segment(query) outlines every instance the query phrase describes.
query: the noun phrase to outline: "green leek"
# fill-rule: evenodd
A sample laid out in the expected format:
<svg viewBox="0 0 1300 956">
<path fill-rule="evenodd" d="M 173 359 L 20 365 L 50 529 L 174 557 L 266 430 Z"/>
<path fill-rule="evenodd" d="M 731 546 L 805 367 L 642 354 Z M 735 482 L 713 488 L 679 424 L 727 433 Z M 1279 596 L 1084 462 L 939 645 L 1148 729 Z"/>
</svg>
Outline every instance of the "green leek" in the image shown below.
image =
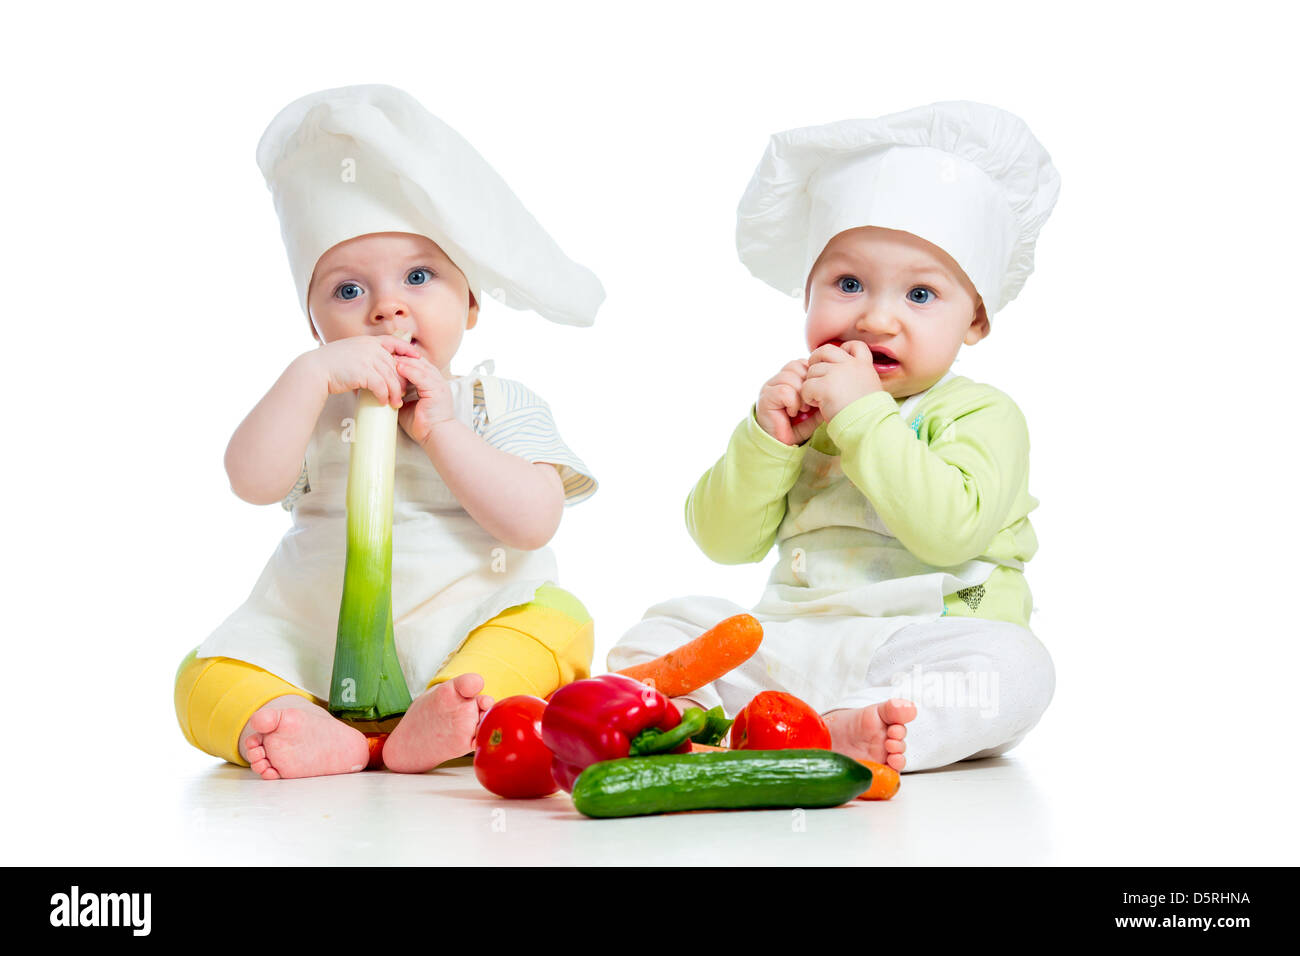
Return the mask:
<svg viewBox="0 0 1300 956">
<path fill-rule="evenodd" d="M 347 536 L 344 581 L 330 691 L 329 712 L 342 720 L 377 721 L 404 714 L 412 702 L 395 650 L 391 588 L 394 481 L 398 410 L 379 401 L 369 390 L 361 389 L 358 395 L 346 493 Z"/>
</svg>

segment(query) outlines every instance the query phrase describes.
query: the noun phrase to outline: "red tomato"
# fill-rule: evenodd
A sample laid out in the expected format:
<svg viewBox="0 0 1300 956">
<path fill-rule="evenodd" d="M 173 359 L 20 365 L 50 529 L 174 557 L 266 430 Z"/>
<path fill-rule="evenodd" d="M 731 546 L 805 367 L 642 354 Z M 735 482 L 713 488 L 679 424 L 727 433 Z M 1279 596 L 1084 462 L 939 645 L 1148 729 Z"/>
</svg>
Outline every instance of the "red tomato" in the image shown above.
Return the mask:
<svg viewBox="0 0 1300 956">
<path fill-rule="evenodd" d="M 831 735 L 826 723 L 808 704 L 790 694 L 772 691 L 766 691 L 757 695 L 737 715 L 730 732 L 731 748 L 739 750 L 831 749 Z"/>
<path fill-rule="evenodd" d="M 383 769 L 382 752 L 384 744 L 389 735 L 388 733 L 366 732 L 366 736 L 369 749 L 369 759 L 365 769 L 370 770 L 376 770 Z"/>
<path fill-rule="evenodd" d="M 476 777 L 485 788 L 498 796 L 510 798 L 529 798 L 546 796 L 559 790 L 551 772 L 552 754 L 542 741 L 541 720 L 547 702 L 529 695 L 516 695 L 496 702 L 483 718 L 477 731 L 474 764 Z"/>
</svg>

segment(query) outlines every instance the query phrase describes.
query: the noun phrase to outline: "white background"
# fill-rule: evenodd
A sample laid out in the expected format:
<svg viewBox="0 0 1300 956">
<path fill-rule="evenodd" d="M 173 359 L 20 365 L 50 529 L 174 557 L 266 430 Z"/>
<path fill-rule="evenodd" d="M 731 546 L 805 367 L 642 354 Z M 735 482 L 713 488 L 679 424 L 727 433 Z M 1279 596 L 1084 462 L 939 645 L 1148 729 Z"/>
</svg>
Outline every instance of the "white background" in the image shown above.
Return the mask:
<svg viewBox="0 0 1300 956">
<path fill-rule="evenodd" d="M 290 519 L 278 506 L 252 507 L 231 494 L 221 461 L 229 435 L 294 357 L 315 346 L 296 300 L 273 208 L 253 155 L 264 126 L 289 101 L 319 88 L 380 81 L 404 88 L 475 144 L 567 252 L 599 274 L 609 295 L 592 329 L 564 328 L 489 301 L 452 367 L 458 375 L 486 356 L 549 400 L 565 439 L 602 482 L 596 497 L 567 511 L 554 542 L 562 577 L 597 619 L 597 660 L 651 603 L 688 592 L 756 601 L 770 565 L 716 567 L 693 546 L 681 518 L 686 491 L 716 459 L 764 380 L 803 351 L 800 306 L 749 276 L 734 253 L 734 209 L 771 132 L 957 98 L 992 103 L 1022 116 L 1050 153 L 1064 183 L 1023 294 L 993 319 L 993 335 L 962 352 L 955 371 L 1008 392 L 1028 418 L 1039 552 L 1026 569 L 1036 608 L 1032 626 L 1055 656 L 1057 699 L 1015 756 L 1049 796 L 1059 862 L 1294 862 L 1295 568 L 1296 165 L 1294 31 L 1269 5 L 1233 4 L 1229 15 L 1173 4 L 1009 4 L 655 3 L 636 12 L 614 4 L 316 4 L 68 7 L 6 13 L 3 179 L 4 360 L 10 403 L 4 481 L 6 712 L 26 737 L 6 770 L 47 784 L 20 797 L 6 787 L 5 842 L 14 862 L 42 862 L 52 839 L 75 861 L 101 823 L 31 825 L 95 773 L 78 802 L 137 803 L 144 768 L 185 775 L 211 766 L 178 732 L 170 695 L 177 662 L 243 601 Z M 1120 857 L 1102 838 L 1125 834 Z"/>
</svg>

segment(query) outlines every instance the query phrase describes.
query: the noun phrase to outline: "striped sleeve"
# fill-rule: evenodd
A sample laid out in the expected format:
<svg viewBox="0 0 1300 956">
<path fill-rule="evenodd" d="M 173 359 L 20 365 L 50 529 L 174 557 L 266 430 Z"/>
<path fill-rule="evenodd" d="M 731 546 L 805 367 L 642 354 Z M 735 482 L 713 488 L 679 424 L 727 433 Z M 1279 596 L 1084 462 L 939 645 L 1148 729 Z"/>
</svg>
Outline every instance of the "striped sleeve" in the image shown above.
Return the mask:
<svg viewBox="0 0 1300 956">
<path fill-rule="evenodd" d="M 303 465 L 296 483 L 289 493 L 280 503 L 282 508 L 291 512 L 296 501 L 311 490 L 308 479 L 306 459 L 304 459 Z"/>
<path fill-rule="evenodd" d="M 488 443 L 501 450 L 533 462 L 545 462 L 556 466 L 564 485 L 566 506 L 582 501 L 594 494 L 598 486 L 588 467 L 568 448 L 558 433 L 548 404 L 525 386 L 515 381 L 483 375 L 475 384 L 474 399 L 474 428 Z"/>
</svg>

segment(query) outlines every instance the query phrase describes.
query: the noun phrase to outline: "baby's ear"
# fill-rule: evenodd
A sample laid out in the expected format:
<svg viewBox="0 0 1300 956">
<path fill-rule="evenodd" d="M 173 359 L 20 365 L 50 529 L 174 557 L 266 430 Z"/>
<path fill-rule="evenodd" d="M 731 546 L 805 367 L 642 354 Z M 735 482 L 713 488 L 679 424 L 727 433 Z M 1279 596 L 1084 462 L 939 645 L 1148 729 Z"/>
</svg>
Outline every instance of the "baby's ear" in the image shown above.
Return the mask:
<svg viewBox="0 0 1300 956">
<path fill-rule="evenodd" d="M 991 334 L 991 324 L 986 311 L 984 303 L 981 298 L 965 337 L 965 343 L 972 346 Z"/>
<path fill-rule="evenodd" d="M 478 310 L 478 305 L 474 294 L 470 291 L 469 296 L 469 305 L 466 326 L 467 330 L 474 328 L 477 322 Z"/>
</svg>

